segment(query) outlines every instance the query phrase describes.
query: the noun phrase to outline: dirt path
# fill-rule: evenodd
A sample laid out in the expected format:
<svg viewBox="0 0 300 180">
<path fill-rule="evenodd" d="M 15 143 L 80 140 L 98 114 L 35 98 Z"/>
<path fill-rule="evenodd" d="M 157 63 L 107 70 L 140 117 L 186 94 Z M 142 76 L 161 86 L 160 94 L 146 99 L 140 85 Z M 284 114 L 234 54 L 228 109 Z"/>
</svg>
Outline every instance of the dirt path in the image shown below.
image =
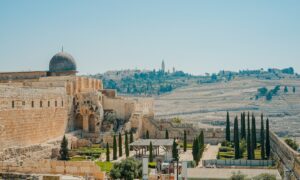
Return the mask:
<svg viewBox="0 0 300 180">
<path fill-rule="evenodd" d="M 201 159 L 199 163 L 198 167 L 204 167 L 202 166 L 202 162 L 203 160 L 216 159 L 217 157 L 218 151 L 220 146 L 222 145 L 220 144 L 216 145 L 212 145 L 208 144 L 205 149 L 205 151 L 204 151 Z"/>
</svg>

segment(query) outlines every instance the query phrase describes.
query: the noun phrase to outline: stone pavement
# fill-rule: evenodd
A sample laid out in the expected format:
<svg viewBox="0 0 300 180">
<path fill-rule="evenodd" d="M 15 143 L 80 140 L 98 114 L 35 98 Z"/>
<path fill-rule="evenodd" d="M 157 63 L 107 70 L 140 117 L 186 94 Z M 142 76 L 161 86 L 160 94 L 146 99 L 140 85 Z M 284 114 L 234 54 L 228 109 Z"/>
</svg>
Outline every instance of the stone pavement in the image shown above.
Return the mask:
<svg viewBox="0 0 300 180">
<path fill-rule="evenodd" d="M 217 153 L 218 155 L 219 148 L 221 145 L 222 144 L 214 145 L 207 144 L 207 145 L 204 151 L 201 159 L 199 163 L 198 167 L 204 167 L 202 166 L 202 162 L 203 160 L 216 159 L 217 157 Z"/>
</svg>

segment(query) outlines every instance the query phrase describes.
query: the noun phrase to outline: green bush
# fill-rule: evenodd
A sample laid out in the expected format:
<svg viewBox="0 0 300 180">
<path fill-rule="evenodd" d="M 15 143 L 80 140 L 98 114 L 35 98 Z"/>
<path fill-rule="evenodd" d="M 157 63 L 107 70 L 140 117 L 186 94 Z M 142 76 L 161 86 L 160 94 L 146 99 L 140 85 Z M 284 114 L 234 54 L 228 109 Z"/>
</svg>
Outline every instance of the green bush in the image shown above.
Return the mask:
<svg viewBox="0 0 300 180">
<path fill-rule="evenodd" d="M 219 158 L 222 159 L 233 159 L 234 157 L 234 152 L 219 152 L 218 155 Z"/>
<path fill-rule="evenodd" d="M 97 161 L 96 163 L 101 169 L 101 170 L 106 172 L 109 173 L 112 168 L 113 164 L 110 162 L 106 162 L 108 161 L 103 162 Z"/>
<path fill-rule="evenodd" d="M 296 151 L 298 150 L 299 146 L 296 142 L 296 141 L 289 138 L 288 138 L 284 140 L 286 144 Z"/>
<path fill-rule="evenodd" d="M 266 173 L 262 173 L 264 174 L 261 174 L 257 176 L 256 176 L 252 179 L 257 180 L 276 180 L 276 176 L 271 174 Z"/>
<path fill-rule="evenodd" d="M 149 168 L 156 168 L 156 162 L 149 162 L 148 165 Z"/>
<path fill-rule="evenodd" d="M 234 180 L 245 180 L 246 179 L 246 175 L 242 174 L 239 170 L 236 174 L 236 172 L 233 172 L 231 178 L 229 179 Z"/>
<path fill-rule="evenodd" d="M 234 151 L 233 148 L 224 146 L 222 146 L 219 148 L 219 152 L 227 152 Z"/>
</svg>

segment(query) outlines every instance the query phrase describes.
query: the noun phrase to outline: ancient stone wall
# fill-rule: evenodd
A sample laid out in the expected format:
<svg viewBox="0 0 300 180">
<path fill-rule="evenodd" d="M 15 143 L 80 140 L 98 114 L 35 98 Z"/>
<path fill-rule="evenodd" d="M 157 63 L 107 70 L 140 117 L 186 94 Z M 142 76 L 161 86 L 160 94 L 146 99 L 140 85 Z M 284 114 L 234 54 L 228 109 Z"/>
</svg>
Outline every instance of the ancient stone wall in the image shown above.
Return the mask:
<svg viewBox="0 0 300 180">
<path fill-rule="evenodd" d="M 105 96 L 103 98 L 103 109 L 106 110 L 113 110 L 116 112 L 117 118 L 127 120 L 129 119 L 131 114 L 134 109 L 134 101 L 119 97 L 114 98 L 110 98 Z"/>
<path fill-rule="evenodd" d="M 11 147 L 18 146 L 25 146 L 44 142 L 58 137 L 63 135 L 66 129 L 68 114 L 66 106 L 66 95 L 63 88 L 41 89 L 24 87 L 2 86 L 1 84 L 0 91 L 0 145 L 1 143 L 0 150 Z"/>
<path fill-rule="evenodd" d="M 41 77 L 45 77 L 47 76 L 47 72 L 45 71 L 31 71 L 27 72 L 6 72 L 0 73 L 0 82 L 8 82 L 13 80 L 17 81 L 27 79 L 36 79 Z"/>
<path fill-rule="evenodd" d="M 67 161 L 45 160 L 39 160 L 41 161 L 24 162 L 21 164 L 16 163 L 12 162 L 0 162 L 0 172 L 5 173 L 9 172 L 13 172 L 33 174 L 58 174 L 71 175 L 84 177 L 87 176 L 91 176 L 98 180 L 102 180 L 105 179 L 105 172 L 102 172 L 101 170 L 94 162 L 90 161 L 83 161 L 77 162 Z"/>
<path fill-rule="evenodd" d="M 288 146 L 285 142 L 272 132 L 270 132 L 270 142 L 272 155 L 275 159 L 279 161 L 281 166 L 280 170 L 282 174 L 286 177 L 288 176 L 289 178 L 294 179 L 300 179 L 300 154 Z"/>
<path fill-rule="evenodd" d="M 221 143 L 226 140 L 225 139 L 225 128 L 198 128 L 193 126 L 193 124 L 188 124 L 174 123 L 169 119 L 163 119 L 155 120 L 153 116 L 148 116 L 147 118 L 143 118 L 143 129 L 142 127 L 143 133 L 141 134 L 145 135 L 147 130 L 149 131 L 150 138 L 165 138 L 165 134 L 166 130 L 168 130 L 169 136 L 169 138 L 176 138 L 183 139 L 184 135 L 184 131 L 186 131 L 187 135 L 187 141 L 192 142 L 194 138 L 198 136 L 201 132 L 202 131 L 204 132 L 205 142 L 205 143 L 216 144 Z M 260 131 L 261 130 L 257 129 L 257 133 L 256 135 L 258 141 L 260 138 Z M 231 137 L 233 140 L 233 128 L 231 131 Z"/>
</svg>

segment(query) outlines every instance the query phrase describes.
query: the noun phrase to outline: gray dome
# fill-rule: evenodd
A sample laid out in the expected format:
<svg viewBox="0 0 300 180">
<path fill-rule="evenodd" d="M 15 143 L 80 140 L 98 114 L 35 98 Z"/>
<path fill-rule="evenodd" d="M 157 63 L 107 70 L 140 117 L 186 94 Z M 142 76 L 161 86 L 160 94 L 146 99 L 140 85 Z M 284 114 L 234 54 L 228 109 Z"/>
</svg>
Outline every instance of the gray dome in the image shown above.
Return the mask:
<svg viewBox="0 0 300 180">
<path fill-rule="evenodd" d="M 73 57 L 69 54 L 65 52 L 60 52 L 56 54 L 52 57 L 52 58 L 49 65 L 49 71 L 52 72 L 57 72 L 72 71 L 76 71 L 76 63 Z"/>
</svg>

